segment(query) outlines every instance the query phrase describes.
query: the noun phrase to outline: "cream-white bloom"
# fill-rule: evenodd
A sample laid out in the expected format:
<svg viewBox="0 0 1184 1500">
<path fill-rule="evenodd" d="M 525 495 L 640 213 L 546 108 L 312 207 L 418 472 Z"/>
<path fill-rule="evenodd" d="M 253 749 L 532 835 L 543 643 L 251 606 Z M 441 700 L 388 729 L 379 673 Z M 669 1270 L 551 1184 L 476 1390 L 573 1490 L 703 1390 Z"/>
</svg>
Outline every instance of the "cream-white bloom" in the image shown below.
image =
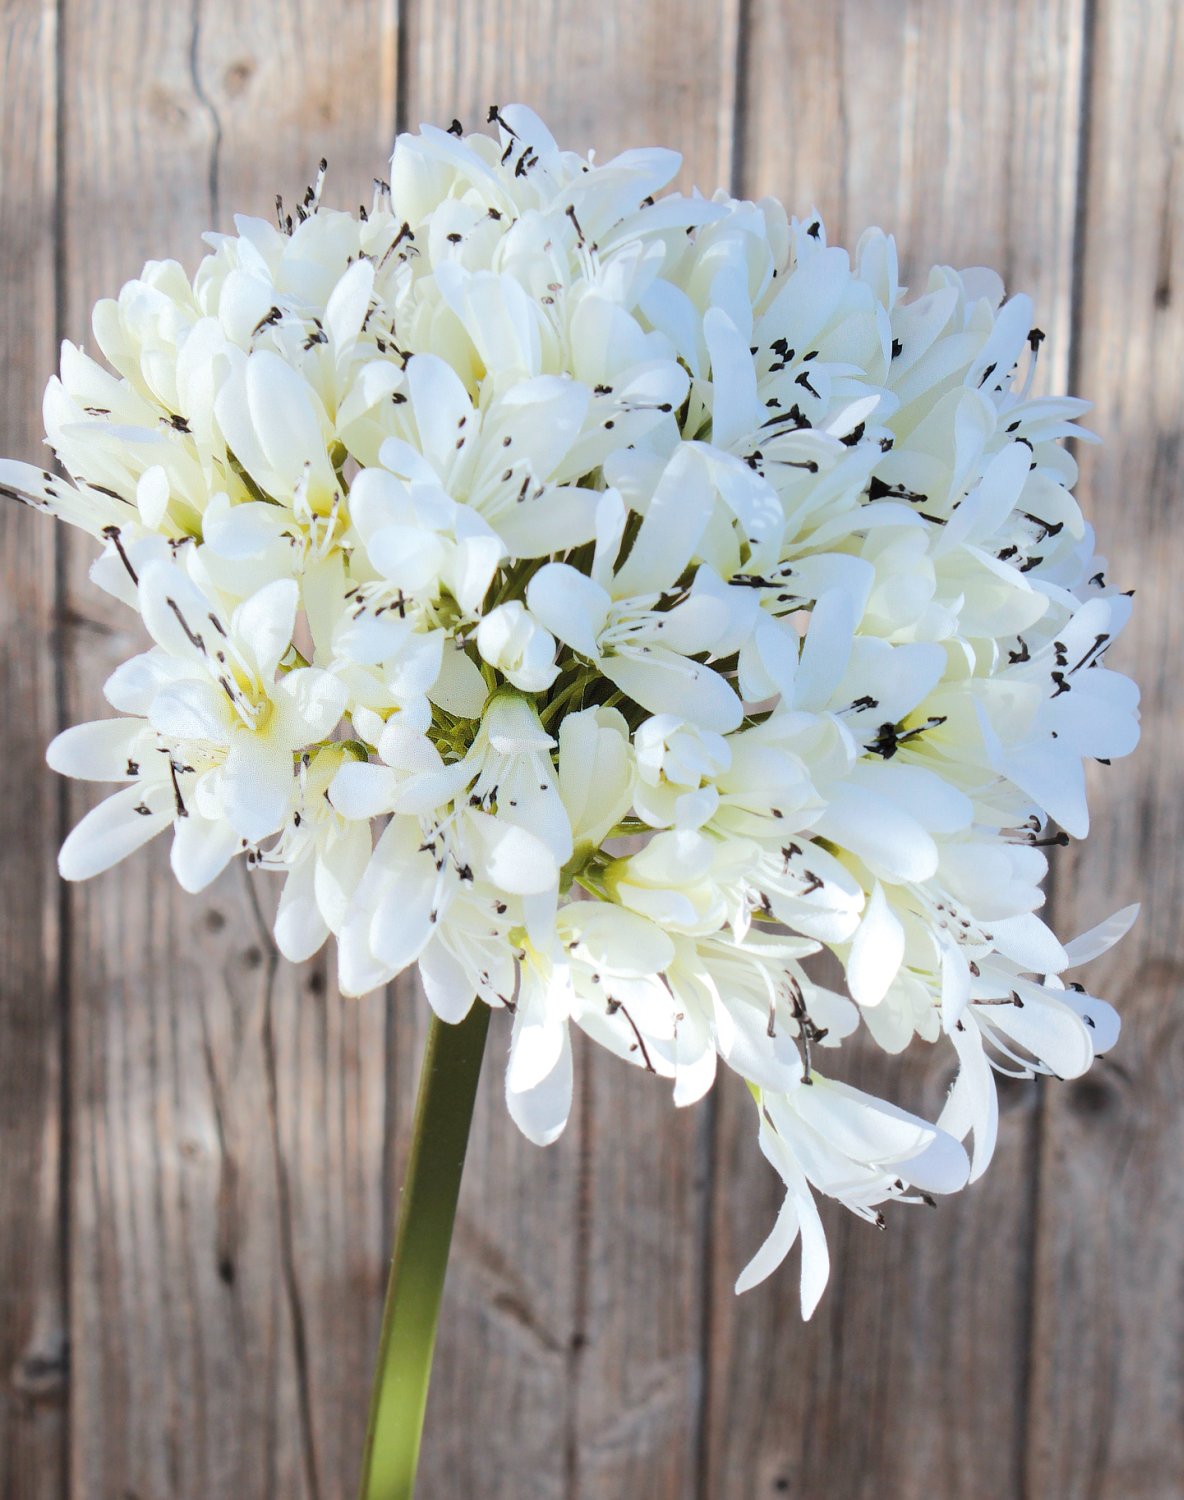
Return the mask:
<svg viewBox="0 0 1184 1500">
<path fill-rule="evenodd" d="M 297 962 L 334 936 L 343 992 L 364 995 L 415 963 L 436 1014 L 457 1022 L 475 1001 L 512 1012 L 505 1097 L 514 1120 L 540 1144 L 562 1131 L 573 1099 L 573 1026 L 694 1103 L 729 1066 L 754 1093 L 761 1147 L 786 1184 L 785 1208 L 739 1285 L 754 1285 L 801 1239 L 803 1312 L 814 1309 L 829 1270 L 816 1193 L 875 1218 L 881 1203 L 952 1191 L 987 1167 L 998 1126 L 993 1074 L 1078 1076 L 1117 1039 L 1115 1012 L 1060 976 L 1122 936 L 1130 912 L 1063 947 L 1040 916 L 1048 847 L 1088 831 L 1084 762 L 1125 756 L 1138 740 L 1137 689 L 1102 663 L 1132 607 L 1110 584 L 1072 490 L 1084 402 L 1039 393 L 1032 305 L 988 271 L 937 267 L 911 296 L 900 286 L 893 240 L 869 229 L 852 256 L 776 203 L 662 193 L 679 169 L 671 151 L 631 150 L 605 163 L 561 149 L 536 115 L 513 104 L 491 113 L 496 135 L 405 134 L 366 214 L 322 206 L 319 182 L 293 218 L 236 220 L 194 272 L 157 261 L 93 314 L 98 358 L 69 343 L 45 395 L 44 424 L 63 473 L 0 462 L 0 493 L 76 525 L 101 543 L 93 581 L 142 618 L 151 645 L 113 672 L 105 692 L 120 717 L 65 729 L 48 752 L 62 774 L 120 785 L 69 834 L 60 857 L 66 878 L 97 875 L 171 825 L 173 870 L 186 890 L 201 890 L 236 856 L 285 878 L 275 926 L 279 948 Z M 956 1065 L 956 1082 L 936 1124 L 841 1083 L 842 1042 L 859 1026 L 886 1052 L 932 1045 Z M 846 995 L 821 981 L 812 958 L 823 947 L 843 967 Z"/>
<path fill-rule="evenodd" d="M 633 737 L 639 777 L 634 801 L 639 815 L 654 827 L 699 827 L 713 816 L 720 802 L 715 780 L 730 767 L 731 755 L 726 738 L 689 724 L 671 715 L 658 715 L 642 722 Z"/>
<path fill-rule="evenodd" d="M 539 693 L 550 687 L 559 673 L 555 660 L 556 644 L 554 637 L 538 623 L 520 600 L 511 600 L 494 608 L 482 617 L 476 632 L 477 648 L 483 660 L 502 674 L 511 685 L 526 692 Z"/>
</svg>

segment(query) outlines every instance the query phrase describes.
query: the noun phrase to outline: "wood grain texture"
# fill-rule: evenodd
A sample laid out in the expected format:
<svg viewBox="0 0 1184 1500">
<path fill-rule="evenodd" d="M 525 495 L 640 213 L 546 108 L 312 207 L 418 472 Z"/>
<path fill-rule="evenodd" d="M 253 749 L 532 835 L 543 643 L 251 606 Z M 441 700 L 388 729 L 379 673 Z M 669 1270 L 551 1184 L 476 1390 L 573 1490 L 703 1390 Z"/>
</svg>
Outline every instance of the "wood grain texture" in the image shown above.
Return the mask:
<svg viewBox="0 0 1184 1500">
<path fill-rule="evenodd" d="M 933 1214 L 904 1208 L 890 1215 L 884 1236 L 832 1205 L 823 1213 L 832 1247 L 832 1284 L 812 1324 L 800 1324 L 795 1264 L 738 1302 L 730 1294 L 735 1275 L 761 1241 L 780 1198 L 779 1185 L 753 1151 L 752 1107 L 742 1087 L 721 1090 L 708 1400 L 709 1442 L 703 1496 L 837 1495 L 990 1499 L 1023 1494 L 1038 1091 L 1011 1085 L 1002 1091 L 999 1151 L 986 1179 Z M 773 192 L 799 213 L 822 212 L 831 240 L 852 244 L 867 223 L 883 223 L 898 237 L 904 281 L 921 281 L 927 263 L 995 265 L 1015 288 L 1032 292 L 1049 339 L 1042 377 L 1046 390 L 1065 389 L 1068 368 L 1085 7 L 1078 3 L 853 3 L 826 6 L 753 0 L 747 36 L 743 188 L 749 193 Z M 902 1061 L 854 1048 L 840 1076 L 934 1117 L 953 1075 L 947 1060 L 922 1046 Z"/>
<path fill-rule="evenodd" d="M 1125 1030 L 1113 1054 L 1079 1085 L 1048 1088 L 1042 1132 L 1028 1493 L 1088 1497 L 1092 1500 L 1173 1500 L 1184 1493 L 1184 1079 L 1183 799 L 1179 737 L 1184 705 L 1179 669 L 1184 641 L 1180 583 L 1184 422 L 1179 385 L 1184 359 L 1184 20 L 1177 5 L 1160 1 L 1137 6 L 1099 4 L 1093 48 L 1083 226 L 1077 385 L 1097 405 L 1090 419 L 1105 445 L 1083 449 L 1081 490 L 1099 521 L 1099 543 L 1118 587 L 1138 587 L 1133 621 L 1114 653 L 1114 665 L 1137 676 L 1143 689 L 1144 742 L 1132 761 L 1092 776 L 1093 831 L 1056 885 L 1057 929 L 1072 935 L 1132 899 L 1143 902 L 1142 917 L 1128 940 L 1088 975 L 1122 1010 Z"/>
<path fill-rule="evenodd" d="M 423 1492 L 474 1494 L 485 1500 L 613 1500 L 646 1492 L 672 1497 L 694 1494 L 699 1466 L 699 1397 L 709 1107 L 678 1115 L 666 1086 L 577 1041 L 578 1106 L 559 1144 L 542 1153 L 520 1137 L 505 1112 L 500 1079 L 509 1032 L 494 1020 L 489 1071 L 477 1115 L 478 1142 L 461 1197 L 459 1238 L 446 1295 L 436 1377 L 429 1403 Z M 408 3 L 401 119 L 480 126 L 491 104 L 521 99 L 539 111 L 562 143 L 607 157 L 642 140 L 674 144 L 684 153 L 683 185 L 725 183 L 730 171 L 738 14 L 732 3 L 717 5 L 528 3 Z"/>
<path fill-rule="evenodd" d="M 275 892 L 234 870 L 198 900 L 174 888 L 164 842 L 108 877 L 72 892 L 72 1053 L 71 1294 L 75 1340 L 70 1491 L 77 1496 L 194 1497 L 279 1495 L 324 1500 L 353 1493 L 385 1267 L 383 1184 L 387 1015 L 381 995 L 362 1005 L 340 1003 L 318 964 L 299 974 L 276 965 L 254 902 L 267 906 Z M 334 12 L 278 5 L 65 5 L 64 44 L 70 86 L 65 108 L 67 334 L 84 341 L 92 301 L 112 292 L 152 254 L 196 264 L 203 229 L 228 226 L 230 208 L 270 216 L 276 191 L 297 195 L 323 153 L 334 160 L 333 188 L 347 204 L 364 197 L 393 132 L 396 25 L 394 5 L 378 0 Z M 75 624 L 68 657 L 70 719 L 101 715 L 100 685 L 115 662 L 141 645 L 134 621 L 85 581 L 86 546 L 72 542 L 67 597 Z"/>
<path fill-rule="evenodd" d="M 0 807 L 0 1241 L 0 1494 L 31 1500 L 57 1500 L 63 1471 L 68 1349 L 63 1277 L 61 1196 L 63 1007 L 60 980 L 61 948 L 54 847 L 58 837 L 58 794 L 44 766 L 44 743 L 58 726 L 55 599 L 55 537 L 40 517 L 6 500 L 0 503 L 0 700 L 4 703 L 6 794 Z M 9 5 L 0 56 L 0 339 L 4 377 L 0 392 L 0 452 L 44 463 L 39 413 L 41 392 L 54 349 L 57 274 L 54 247 L 57 177 L 54 125 L 57 100 L 56 18 L 52 7 L 31 2 Z"/>
<path fill-rule="evenodd" d="M 643 142 L 673 146 L 685 156 L 681 186 L 698 185 L 706 194 L 729 182 L 735 148 L 740 0 L 714 0 L 688 5 L 660 0 L 642 6 L 616 0 L 590 5 L 580 0 L 446 0 L 405 2 L 404 76 L 407 94 L 401 116 L 410 129 L 424 119 L 443 124 L 456 115 L 469 130 L 484 123 L 490 103 L 520 100 L 540 113 L 564 146 L 582 152 L 594 147 L 601 161 Z"/>
</svg>

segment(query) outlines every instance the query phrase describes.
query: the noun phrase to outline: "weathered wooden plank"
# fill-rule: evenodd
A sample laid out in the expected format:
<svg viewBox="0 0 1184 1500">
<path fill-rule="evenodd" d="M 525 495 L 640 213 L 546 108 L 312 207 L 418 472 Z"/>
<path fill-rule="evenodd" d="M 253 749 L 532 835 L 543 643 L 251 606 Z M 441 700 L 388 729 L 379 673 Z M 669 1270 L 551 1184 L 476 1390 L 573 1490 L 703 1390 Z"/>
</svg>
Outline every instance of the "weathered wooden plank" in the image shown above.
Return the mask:
<svg viewBox="0 0 1184 1500">
<path fill-rule="evenodd" d="M 750 1101 L 737 1087 L 723 1091 L 717 1159 L 708 1454 L 702 1495 L 954 1496 L 983 1500 L 1022 1493 L 1037 1091 L 1020 1089 L 1005 1096 L 998 1154 L 986 1180 L 934 1216 L 904 1209 L 892 1214 L 885 1237 L 837 1209 L 825 1216 L 832 1239 L 833 1285 L 810 1326 L 799 1323 L 795 1261 L 763 1287 L 734 1303 L 730 1283 L 768 1229 L 780 1192 L 755 1150 Z M 1075 0 L 1052 4 L 843 3 L 828 7 L 753 0 L 746 51 L 744 190 L 776 193 L 799 212 L 822 211 L 832 240 L 852 243 L 864 225 L 878 221 L 898 235 L 906 281 L 934 261 L 998 266 L 1012 285 L 1034 293 L 1051 355 L 1041 374 L 1049 389 L 1064 388 L 1068 362 L 1084 5 Z M 858 1052 L 842 1076 L 926 1112 L 938 1110 L 951 1074 L 935 1054 L 923 1048 L 903 1064 Z"/>
<path fill-rule="evenodd" d="M 1092 777 L 1093 832 L 1055 887 L 1058 927 L 1069 933 L 1083 929 L 1128 900 L 1144 902 L 1140 923 L 1122 946 L 1086 973 L 1094 990 L 1113 999 L 1123 1012 L 1124 1032 L 1111 1058 L 1079 1086 L 1049 1088 L 1043 1132 L 1027 1494 L 1090 1496 L 1092 1500 L 1160 1500 L 1184 1489 L 1184 1362 L 1179 1335 L 1184 1313 L 1184 1033 L 1181 1023 L 1184 809 L 1179 732 L 1184 703 L 1178 669 L 1184 633 L 1180 580 L 1184 549 L 1179 475 L 1184 434 L 1178 381 L 1184 360 L 1184 204 L 1184 32 L 1178 7 L 1163 0 L 1136 7 L 1105 1 L 1098 6 L 1091 72 L 1077 386 L 1097 404 L 1090 420 L 1105 445 L 1081 450 L 1082 486 L 1115 582 L 1138 590 L 1134 620 L 1113 654 L 1113 665 L 1138 677 L 1144 694 L 1144 744 L 1134 759 Z"/>
<path fill-rule="evenodd" d="M 403 72 L 408 87 L 402 116 L 411 129 L 423 119 L 446 124 L 455 114 L 469 130 L 484 121 L 491 102 L 524 101 L 541 114 L 563 145 L 579 152 L 595 147 L 599 161 L 640 144 L 665 144 L 681 151 L 685 159 L 682 186 L 698 185 L 706 194 L 729 181 L 733 161 L 736 88 L 737 0 L 713 0 L 688 8 L 663 0 L 643 7 L 613 2 L 589 6 L 574 0 L 546 3 L 541 0 L 448 1 L 433 6 L 425 0 L 405 4 L 406 38 Z"/>
<path fill-rule="evenodd" d="M 280 962 L 262 1021 L 262 1044 L 277 1219 L 276 1260 L 270 1272 L 278 1280 L 290 1332 L 295 1387 L 289 1413 L 298 1442 L 303 1488 L 312 1500 L 354 1495 L 386 1272 L 389 1196 L 383 1188 L 392 1102 L 387 1098 L 390 1007 L 382 995 L 344 1002 L 334 987 L 332 955 L 298 971 Z M 396 0 L 369 0 L 344 12 L 301 15 L 288 5 L 252 6 L 245 16 L 230 4 L 204 5 L 196 68 L 217 122 L 217 217 L 225 224 L 234 210 L 269 215 L 276 190 L 295 202 L 323 154 L 330 162 L 325 201 L 346 208 L 371 199 L 371 178 L 382 174 L 394 131 L 398 18 Z M 257 893 L 269 917 L 276 891 L 265 877 Z M 239 1187 L 247 1203 L 266 1185 L 244 1176 Z"/>
<path fill-rule="evenodd" d="M 704 1203 L 708 1108 L 677 1115 L 666 1087 L 577 1042 L 578 1106 L 563 1140 L 542 1153 L 518 1137 L 502 1102 L 500 1079 L 508 1033 L 495 1022 L 473 1157 L 462 1194 L 460 1228 L 445 1305 L 424 1462 L 424 1493 L 478 1493 L 483 1499 L 612 1500 L 645 1492 L 660 1500 L 693 1495 L 697 1481 L 701 1282 L 705 1271 Z M 484 121 L 490 104 L 521 98 L 540 111 L 562 144 L 581 151 L 594 146 L 600 159 L 637 144 L 667 144 L 684 152 L 683 183 L 710 191 L 730 178 L 737 15 L 735 0 L 690 7 L 667 4 L 544 5 L 415 2 L 407 6 L 404 119 L 447 124 L 455 115 L 471 130 Z"/>
<path fill-rule="evenodd" d="M 0 693 L 5 704 L 5 795 L 0 820 L 0 1130 L 0 1493 L 45 1500 L 59 1496 L 63 1476 L 68 1335 L 61 1256 L 62 1049 L 64 1044 L 56 870 L 58 799 L 43 764 L 44 745 L 57 726 L 55 643 L 55 538 L 42 519 L 9 501 L 0 501 Z M 5 6 L 0 57 L 0 329 L 4 372 L 0 403 L 0 451 L 41 463 L 40 394 L 54 347 L 56 272 L 53 240 L 57 185 L 54 128 L 57 93 L 55 12 L 43 3 L 13 3 Z"/>
<path fill-rule="evenodd" d="M 197 900 L 174 888 L 163 846 L 72 894 L 73 1132 L 71 1290 L 77 1335 L 71 1493 L 184 1497 L 279 1495 L 325 1500 L 353 1493 L 384 1271 L 381 1229 L 386 1020 L 383 1000 L 344 1006 L 328 991 L 323 968 L 275 971 L 251 895 L 270 900 L 235 871 Z M 287 5 L 65 6 L 68 334 L 86 339 L 88 307 L 155 256 L 197 261 L 201 229 L 227 226 L 231 209 L 270 215 L 275 191 L 298 193 L 322 152 L 334 162 L 332 188 L 346 204 L 368 196 L 373 156 L 381 163 L 393 126 L 396 30 L 393 0 L 378 0 L 306 19 Z M 140 645 L 134 619 L 107 605 L 82 578 L 85 548 L 72 543 L 68 598 L 76 621 L 68 655 L 69 718 L 101 715 L 100 683 L 112 666 Z"/>
</svg>

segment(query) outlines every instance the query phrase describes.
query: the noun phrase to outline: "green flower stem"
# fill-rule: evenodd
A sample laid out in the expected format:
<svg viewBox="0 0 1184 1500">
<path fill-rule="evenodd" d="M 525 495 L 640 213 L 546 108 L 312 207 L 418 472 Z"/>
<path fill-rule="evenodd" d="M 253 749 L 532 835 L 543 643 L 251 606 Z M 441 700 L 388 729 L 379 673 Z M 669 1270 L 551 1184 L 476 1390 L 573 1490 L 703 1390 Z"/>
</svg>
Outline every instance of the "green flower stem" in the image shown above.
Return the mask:
<svg viewBox="0 0 1184 1500">
<path fill-rule="evenodd" d="M 594 674 L 582 668 L 574 679 L 562 687 L 557 694 L 543 709 L 540 714 L 540 720 L 545 728 L 549 728 L 559 714 L 561 709 L 566 713 L 571 703 L 578 697 L 582 698 L 594 681 Z"/>
<path fill-rule="evenodd" d="M 410 1153 L 385 1304 L 364 1455 L 360 1500 L 412 1500 L 438 1320 L 457 1201 L 490 1015 L 489 1007 L 478 999 L 466 1019 L 456 1025 L 443 1024 L 433 1014 L 423 1060 Z"/>
</svg>

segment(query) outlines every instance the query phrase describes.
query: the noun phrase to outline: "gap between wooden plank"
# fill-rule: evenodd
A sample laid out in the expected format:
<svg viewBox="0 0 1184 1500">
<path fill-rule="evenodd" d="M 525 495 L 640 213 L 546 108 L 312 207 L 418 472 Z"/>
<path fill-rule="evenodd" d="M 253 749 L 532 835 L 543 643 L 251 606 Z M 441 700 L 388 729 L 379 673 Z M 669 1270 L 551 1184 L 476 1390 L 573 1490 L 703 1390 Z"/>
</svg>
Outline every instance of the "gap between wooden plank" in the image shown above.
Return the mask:
<svg viewBox="0 0 1184 1500">
<path fill-rule="evenodd" d="M 1075 201 L 1071 263 L 1066 392 L 1073 396 L 1079 395 L 1085 247 L 1089 201 L 1089 167 L 1091 152 L 1091 102 L 1094 84 L 1094 49 L 1096 25 L 1096 0 L 1083 0 L 1079 79 L 1079 99 L 1075 170 Z M 1018 1439 L 1022 1457 L 1021 1492 L 1017 1500 L 1043 1500 L 1031 1490 L 1031 1445 L 1038 1317 L 1038 1268 L 1041 1245 L 1041 1205 L 1049 1115 L 1048 1079 L 1038 1076 L 1033 1082 L 1037 1100 L 1033 1126 L 1028 1209 L 1028 1281 L 1024 1322 L 1027 1330 L 1027 1353 L 1023 1368 Z M 1045 886 L 1050 925 L 1064 940 L 1071 936 L 1058 920 L 1060 903 L 1057 899 L 1067 873 L 1062 862 L 1052 858 Z"/>
</svg>

